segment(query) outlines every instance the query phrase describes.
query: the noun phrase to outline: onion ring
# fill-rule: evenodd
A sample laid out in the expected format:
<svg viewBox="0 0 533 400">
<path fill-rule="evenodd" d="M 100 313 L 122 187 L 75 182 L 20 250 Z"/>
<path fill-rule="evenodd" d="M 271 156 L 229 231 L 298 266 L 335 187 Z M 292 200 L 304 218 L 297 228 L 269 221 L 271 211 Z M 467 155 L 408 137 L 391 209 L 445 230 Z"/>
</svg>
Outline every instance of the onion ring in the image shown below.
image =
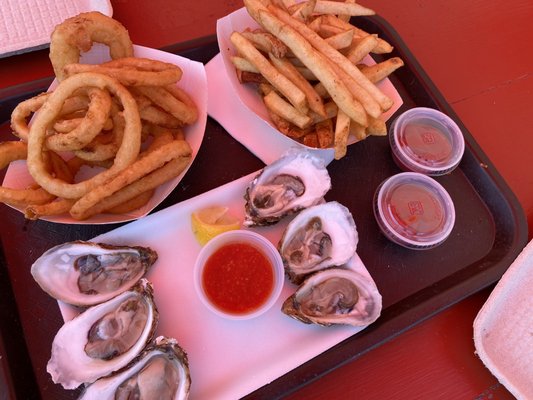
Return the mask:
<svg viewBox="0 0 533 400">
<path fill-rule="evenodd" d="M 105 212 L 113 214 L 125 214 L 131 212 L 140 208 L 147 204 L 152 197 L 155 192 L 155 188 L 141 193 L 140 194 L 117 205 L 108 209 L 104 210 Z"/>
<path fill-rule="evenodd" d="M 93 73 L 81 73 L 68 78 L 61 82 L 42 107 L 33 122 L 28 139 L 28 169 L 35 181 L 49 192 L 61 197 L 69 199 L 81 197 L 92 189 L 102 184 L 115 176 L 126 167 L 134 162 L 140 150 L 141 126 L 140 118 L 136 102 L 127 89 L 114 79 L 104 75 Z M 97 87 L 101 89 L 107 89 L 115 96 L 119 98 L 124 110 L 125 126 L 123 139 L 112 166 L 107 170 L 85 181 L 71 184 L 52 177 L 46 170 L 42 155 L 42 151 L 46 137 L 47 129 L 58 115 L 65 100 L 76 90 L 85 86 Z"/>
<path fill-rule="evenodd" d="M 63 71 L 65 76 L 71 76 L 78 73 L 85 72 L 95 72 L 105 74 L 115 78 L 124 85 L 129 86 L 164 86 L 175 83 L 181 79 L 182 75 L 182 71 L 177 65 L 156 60 L 132 57 L 122 58 L 98 65 L 73 63 L 64 66 Z"/>
<path fill-rule="evenodd" d="M 65 151 L 79 150 L 91 142 L 103 128 L 108 118 L 112 103 L 110 95 L 107 91 L 96 88 L 90 88 L 88 91 L 90 101 L 86 115 L 76 127 L 67 133 L 60 133 L 48 136 L 45 141 L 47 148 L 58 152 Z"/>
<path fill-rule="evenodd" d="M 29 128 L 27 124 L 26 119 L 33 113 L 40 109 L 51 93 L 41 93 L 41 94 L 21 102 L 16 106 L 11 115 L 11 128 L 14 134 L 21 139 L 27 142 L 28 136 Z"/>
<path fill-rule="evenodd" d="M 24 210 L 24 215 L 26 219 L 36 220 L 43 216 L 59 215 L 60 214 L 67 213 L 75 202 L 77 199 L 65 199 L 59 198 L 57 200 L 43 204 L 37 205 L 33 205 L 27 206 Z"/>
<path fill-rule="evenodd" d="M 122 114 L 114 104 L 111 108 L 116 109 L 112 113 L 113 129 L 109 134 L 111 138 L 111 141 L 107 143 L 103 143 L 101 139 L 102 137 L 102 133 L 98 136 L 90 143 L 85 147 L 79 150 L 74 151 L 74 154 L 81 159 L 88 161 L 92 161 L 96 162 L 109 160 L 113 158 L 120 147 L 124 132 L 125 122 Z"/>
<path fill-rule="evenodd" d="M 61 81 L 65 78 L 63 67 L 69 64 L 79 62 L 81 51 L 87 52 L 92 46 L 94 42 L 102 43 L 108 46 L 111 58 L 114 59 L 133 56 L 133 45 L 131 41 L 127 30 L 121 23 L 99 12 L 91 12 L 83 13 L 65 20 L 61 24 L 57 25 L 51 35 L 50 50 L 50 59 L 55 73 L 58 80 Z"/>
<path fill-rule="evenodd" d="M 186 124 L 192 124 L 197 120 L 198 114 L 196 106 L 192 107 L 176 97 L 163 87 L 151 86 L 138 86 L 136 88 L 140 93 L 149 98 L 152 102 L 166 111 L 181 121 Z"/>
<path fill-rule="evenodd" d="M 28 141 L 29 128 L 26 119 L 33 113 L 39 110 L 51 93 L 42 93 L 18 104 L 13 111 L 11 115 L 11 127 L 15 135 L 24 141 Z M 77 95 L 66 100 L 62 108 L 60 115 L 71 114 L 87 108 L 89 100 L 87 96 L 83 95 Z"/>
<path fill-rule="evenodd" d="M 78 127 L 83 120 L 83 117 L 74 117 L 72 118 L 67 118 L 59 120 L 54 123 L 53 130 L 52 134 L 59 133 L 66 133 L 70 132 L 77 127 Z M 101 130 L 108 131 L 113 129 L 113 123 L 111 118 L 107 118 Z"/>
<path fill-rule="evenodd" d="M 35 204 L 35 205 L 48 203 L 57 197 L 49 193 L 40 187 L 23 189 L 16 189 L 0 186 L 0 201 L 13 206 L 20 207 L 24 207 Z M 16 160 L 24 160 L 27 156 L 27 143 L 20 141 L 9 141 L 0 143 L 0 169 L 4 169 L 8 164 Z M 73 179 L 73 177 L 65 161 L 56 154 L 48 151 L 47 156 L 49 162 L 47 166 L 51 169 L 53 174 L 59 178 L 67 181 Z"/>
<path fill-rule="evenodd" d="M 179 120 L 165 111 L 158 107 L 153 105 L 152 101 L 134 88 L 136 87 L 131 87 L 130 91 L 136 100 L 137 104 L 138 104 L 141 120 L 145 121 L 151 124 L 158 125 L 167 128 L 177 128 L 183 126 L 183 122 Z M 173 84 L 168 86 L 174 86 Z"/>
<path fill-rule="evenodd" d="M 70 210 L 71 217 L 81 220 L 132 198 L 145 191 L 156 187 L 168 180 L 180 174 L 190 161 L 192 150 L 187 142 L 182 140 L 175 140 L 162 146 L 139 158 L 135 163 L 108 182 L 104 186 L 100 186 L 91 191 L 77 201 Z M 114 195 L 117 203 L 111 205 L 105 200 Z M 125 192 L 119 193 L 123 188 Z"/>
</svg>

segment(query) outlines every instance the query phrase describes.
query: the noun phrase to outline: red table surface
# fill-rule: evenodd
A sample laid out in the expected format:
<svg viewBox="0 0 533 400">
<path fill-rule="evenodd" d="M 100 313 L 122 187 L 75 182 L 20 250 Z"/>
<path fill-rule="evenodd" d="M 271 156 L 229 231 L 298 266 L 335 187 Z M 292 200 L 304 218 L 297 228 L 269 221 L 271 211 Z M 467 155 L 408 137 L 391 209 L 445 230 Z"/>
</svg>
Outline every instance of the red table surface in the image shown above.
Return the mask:
<svg viewBox="0 0 533 400">
<path fill-rule="evenodd" d="M 533 176 L 531 165 L 531 154 L 533 150 L 533 133 L 531 129 L 531 114 L 533 110 L 533 53 L 530 49 L 533 32 L 533 2 L 526 0 L 465 1 L 461 0 L 369 0 L 361 3 L 374 9 L 394 27 L 451 106 L 516 194 L 527 216 L 530 229 L 533 225 Z M 475 354 L 472 327 L 473 320 L 490 292 L 488 288 L 408 330 L 400 333 L 393 339 L 288 396 L 291 400 L 348 398 L 369 399 L 513 399 L 512 395 L 492 376 Z M 134 43 L 157 48 L 214 34 L 217 19 L 241 7 L 241 1 L 129 0 L 113 0 L 114 17 L 127 27 Z M 46 50 L 0 59 L 0 88 L 6 87 L 53 75 Z"/>
</svg>

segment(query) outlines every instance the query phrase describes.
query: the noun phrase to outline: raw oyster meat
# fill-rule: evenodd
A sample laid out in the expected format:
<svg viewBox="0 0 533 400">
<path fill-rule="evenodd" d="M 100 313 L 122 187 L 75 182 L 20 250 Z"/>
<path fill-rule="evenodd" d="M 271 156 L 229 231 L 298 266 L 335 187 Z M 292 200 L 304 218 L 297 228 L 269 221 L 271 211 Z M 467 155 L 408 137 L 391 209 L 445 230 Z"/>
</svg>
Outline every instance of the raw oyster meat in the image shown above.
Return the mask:
<svg viewBox="0 0 533 400">
<path fill-rule="evenodd" d="M 103 303 L 91 307 L 76 317 L 64 324 L 57 333 L 52 344 L 52 354 L 47 366 L 47 370 L 55 383 L 59 383 L 66 389 L 73 389 L 84 383 L 90 383 L 125 366 L 139 354 L 148 342 L 152 340 L 158 320 L 158 312 L 153 300 L 153 290 L 151 284 L 146 279 L 142 279 L 135 287 Z"/>
<path fill-rule="evenodd" d="M 116 246 L 100 243 L 81 241 L 73 241 L 56 246 L 50 249 L 37 259 L 31 268 L 32 275 L 41 288 L 53 297 L 69 304 L 80 306 L 88 306 L 104 302 L 135 285 L 144 275 L 157 259 L 157 254 L 153 249 L 137 246 Z"/>
<path fill-rule="evenodd" d="M 155 341 L 146 348 L 140 356 L 124 369 L 114 375 L 100 379 L 88 386 L 80 396 L 80 400 L 148 399 L 169 400 L 179 400 L 188 398 L 191 381 L 187 356 L 184 350 L 178 345 L 176 340 L 159 336 Z"/>
<path fill-rule="evenodd" d="M 287 274 L 292 282 L 298 284 L 310 273 L 323 269 L 344 264 L 355 254 L 358 242 L 358 235 L 355 223 L 349 209 L 337 202 L 333 201 L 311 207 L 299 213 L 289 224 L 283 234 L 278 246 Z"/>
<path fill-rule="evenodd" d="M 307 278 L 292 296 L 285 301 L 282 306 L 282 311 L 286 314 L 305 323 L 313 323 L 328 326 L 334 324 L 346 324 L 356 326 L 365 326 L 373 322 L 379 317 L 382 306 L 381 296 L 373 281 L 361 274 L 350 269 L 340 268 L 331 268 L 315 273 Z"/>
<path fill-rule="evenodd" d="M 260 174 L 254 178 L 248 187 L 245 194 L 245 226 L 266 225 L 274 224 L 286 215 L 292 214 L 323 201 L 323 197 L 331 187 L 331 181 L 323 160 L 305 151 L 298 151 L 294 150 L 264 168 Z"/>
</svg>

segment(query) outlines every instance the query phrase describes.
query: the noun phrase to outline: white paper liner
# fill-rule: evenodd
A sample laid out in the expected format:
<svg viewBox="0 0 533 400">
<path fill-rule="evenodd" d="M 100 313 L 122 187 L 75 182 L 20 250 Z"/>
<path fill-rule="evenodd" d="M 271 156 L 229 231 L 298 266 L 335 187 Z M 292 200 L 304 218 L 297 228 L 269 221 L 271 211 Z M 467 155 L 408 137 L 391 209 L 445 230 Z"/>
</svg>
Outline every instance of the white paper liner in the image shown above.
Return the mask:
<svg viewBox="0 0 533 400">
<path fill-rule="evenodd" d="M 198 108 L 198 119 L 195 123 L 184 128 L 185 137 L 193 152 L 191 161 L 185 170 L 177 177 L 159 186 L 149 202 L 139 209 L 127 214 L 99 214 L 82 221 L 75 220 L 70 215 L 44 216 L 40 219 L 57 223 L 76 224 L 104 224 L 124 222 L 136 219 L 145 216 L 163 201 L 179 183 L 196 157 L 204 135 L 207 119 L 207 79 L 203 64 L 177 55 L 149 48 L 135 45 L 134 51 L 135 56 L 158 60 L 178 65 L 183 71 L 183 76 L 177 85 L 189 94 Z M 14 188 L 25 188 L 32 184 L 33 180 L 27 169 L 25 161 L 18 161 L 10 164 L 5 175 L 3 186 Z M 83 54 L 81 62 L 86 63 L 99 63 L 109 60 L 109 52 L 107 46 L 95 44 L 90 52 Z M 57 84 L 55 80 L 51 86 L 52 90 Z M 24 209 L 13 207 L 22 212 Z"/>
<path fill-rule="evenodd" d="M 203 399 L 232 400 L 240 398 L 265 385 L 360 331 L 366 327 L 340 326 L 325 327 L 304 324 L 289 317 L 281 312 L 281 305 L 286 298 L 293 294 L 297 287 L 286 280 L 280 296 L 274 306 L 262 315 L 251 320 L 240 321 L 230 320 L 217 316 L 204 306 L 195 291 L 193 273 L 195 261 L 201 248 L 195 239 L 190 226 L 190 216 L 193 211 L 212 205 L 223 205 L 228 207 L 231 214 L 243 220 L 244 214 L 244 203 L 243 194 L 250 181 L 256 176 L 256 172 L 225 185 L 94 238 L 98 242 L 147 246 L 158 252 L 159 258 L 147 275 L 147 279 L 153 283 L 155 300 L 160 314 L 160 318 L 156 334 L 174 337 L 188 354 L 192 379 L 190 399 Z M 291 218 L 286 218 L 275 225 L 251 229 L 276 245 Z M 349 263 L 352 268 L 373 281 L 357 253 Z M 59 302 L 60 309 L 65 321 L 73 318 L 79 310 Z"/>
<path fill-rule="evenodd" d="M 515 396 L 519 399 L 533 399 L 533 241 L 531 241 L 512 264 L 502 277 L 479 312 L 474 322 L 474 341 L 477 354 L 486 366 L 499 381 Z"/>
<path fill-rule="evenodd" d="M 289 148 L 295 146 L 303 147 L 319 156 L 328 164 L 334 159 L 334 149 L 313 149 L 289 138 L 279 132 L 271 122 L 263 102 L 256 89 L 256 85 L 250 84 L 240 84 L 230 57 L 235 55 L 235 49 L 230 40 L 230 36 L 233 31 L 243 31 L 247 28 L 256 29 L 260 26 L 251 18 L 245 8 L 242 8 L 217 21 L 217 38 L 224 68 L 221 68 L 220 61 L 216 59 L 212 61 L 214 65 L 208 66 L 207 71 L 210 88 L 215 87 L 219 89 L 210 98 L 208 109 L 209 114 L 225 127 L 229 127 L 228 132 L 244 145 L 267 165 L 278 158 Z M 394 101 L 394 106 L 379 118 L 386 121 L 400 108 L 403 102 L 399 94 L 388 78 L 376 85 L 389 97 Z M 240 102 L 239 106 L 232 107 L 235 112 L 230 114 L 219 112 L 232 106 L 230 96 L 236 96 Z M 244 127 L 239 127 L 239 121 L 241 114 L 245 115 Z M 368 65 L 376 63 L 368 56 L 363 60 Z M 348 142 L 350 146 L 355 140 L 351 135 Z M 227 81 L 230 85 L 222 84 L 221 80 Z"/>
<path fill-rule="evenodd" d="M 50 41 L 50 36 L 56 25 L 69 18 L 83 12 L 98 11 L 108 16 L 112 16 L 112 7 L 109 0 L 1 0 L 0 5 L 0 47 L 0 58 L 9 56 L 47 47 Z"/>
</svg>

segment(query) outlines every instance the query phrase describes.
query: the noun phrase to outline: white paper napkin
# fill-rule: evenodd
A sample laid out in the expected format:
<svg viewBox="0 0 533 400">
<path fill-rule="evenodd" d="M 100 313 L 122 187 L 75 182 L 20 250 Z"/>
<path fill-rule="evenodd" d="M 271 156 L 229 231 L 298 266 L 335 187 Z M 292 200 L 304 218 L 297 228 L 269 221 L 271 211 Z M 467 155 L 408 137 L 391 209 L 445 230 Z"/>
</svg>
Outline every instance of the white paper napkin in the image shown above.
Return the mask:
<svg viewBox="0 0 533 400">
<path fill-rule="evenodd" d="M 82 12 L 99 11 L 108 16 L 112 16 L 112 8 L 109 0 L 0 0 L 0 57 L 6 57 L 11 55 L 30 51 L 45 47 L 49 44 L 51 34 L 55 26 L 66 19 Z"/>
</svg>

